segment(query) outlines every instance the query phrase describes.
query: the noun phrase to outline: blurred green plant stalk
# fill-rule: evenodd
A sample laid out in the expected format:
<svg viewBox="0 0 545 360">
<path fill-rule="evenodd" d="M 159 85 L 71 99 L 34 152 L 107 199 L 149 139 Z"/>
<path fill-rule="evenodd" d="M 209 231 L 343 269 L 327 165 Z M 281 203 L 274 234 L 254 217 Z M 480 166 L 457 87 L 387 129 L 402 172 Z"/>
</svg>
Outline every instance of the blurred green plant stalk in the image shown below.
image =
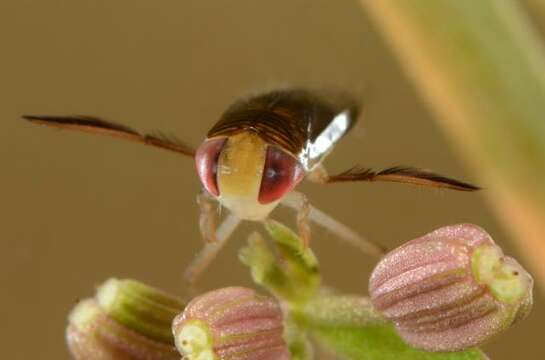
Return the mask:
<svg viewBox="0 0 545 360">
<path fill-rule="evenodd" d="M 535 18 L 538 22 L 538 26 L 543 30 L 545 30 L 545 1 L 543 0 L 526 0 L 527 3 L 531 12 L 533 12 L 533 18 Z"/>
<path fill-rule="evenodd" d="M 542 265 L 545 250 L 545 52 L 535 30 L 518 2 L 509 0 L 379 0 L 361 0 L 363 7 L 383 33 L 416 86 L 457 148 L 481 178 L 486 188 L 483 192 L 494 206 L 502 222 L 509 227 L 532 267 L 537 279 L 545 290 L 545 269 Z M 545 6 L 544 1 L 534 0 L 543 10 Z"/>
</svg>

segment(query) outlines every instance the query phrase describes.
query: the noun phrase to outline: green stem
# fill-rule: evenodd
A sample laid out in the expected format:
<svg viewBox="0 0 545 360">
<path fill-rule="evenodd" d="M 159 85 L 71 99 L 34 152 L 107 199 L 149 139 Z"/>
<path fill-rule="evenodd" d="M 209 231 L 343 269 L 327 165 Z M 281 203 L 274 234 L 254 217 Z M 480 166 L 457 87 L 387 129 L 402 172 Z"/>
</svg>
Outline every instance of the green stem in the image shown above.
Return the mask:
<svg viewBox="0 0 545 360">
<path fill-rule="evenodd" d="M 305 318 L 310 327 L 331 326 L 356 327 L 361 327 L 385 324 L 386 322 L 381 316 L 373 307 L 369 298 L 355 295 L 325 295 L 321 294 L 315 298 L 304 307 L 298 310 L 301 316 Z"/>
</svg>

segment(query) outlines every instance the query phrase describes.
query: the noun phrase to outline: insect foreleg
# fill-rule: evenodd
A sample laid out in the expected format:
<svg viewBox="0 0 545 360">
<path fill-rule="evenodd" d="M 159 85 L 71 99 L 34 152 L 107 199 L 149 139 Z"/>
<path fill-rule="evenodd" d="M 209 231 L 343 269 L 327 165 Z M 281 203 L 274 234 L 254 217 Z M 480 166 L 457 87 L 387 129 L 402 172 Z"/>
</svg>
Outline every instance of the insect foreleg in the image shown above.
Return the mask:
<svg viewBox="0 0 545 360">
<path fill-rule="evenodd" d="M 218 211 L 219 205 L 217 201 L 204 191 L 203 191 L 197 195 L 197 203 L 198 203 L 200 212 L 199 217 L 199 226 L 202 237 L 206 243 L 213 243 L 217 241 L 216 236 L 216 232 L 218 215 Z"/>
<path fill-rule="evenodd" d="M 204 246 L 187 267 L 184 273 L 184 279 L 188 284 L 193 285 L 199 276 L 206 269 L 226 243 L 229 238 L 241 221 L 238 217 L 231 213 L 230 213 L 221 225 L 217 229 L 215 234 L 216 242 L 206 243 Z"/>
<path fill-rule="evenodd" d="M 303 245 L 305 248 L 309 246 L 311 232 L 309 214 L 310 216 L 311 207 L 310 203 L 305 195 L 301 193 L 298 193 L 301 195 L 298 201 L 296 210 L 297 212 L 297 219 L 296 217 L 298 231 Z"/>
<path fill-rule="evenodd" d="M 292 191 L 283 199 L 281 203 L 286 206 L 293 208 L 297 211 L 301 211 L 301 209 L 308 206 L 308 219 L 329 230 L 340 238 L 361 251 L 369 255 L 377 256 L 381 256 L 386 252 L 383 248 L 374 243 L 367 240 L 351 229 L 347 226 L 341 223 L 325 213 L 310 205 L 306 199 L 306 196 L 300 192 Z"/>
</svg>

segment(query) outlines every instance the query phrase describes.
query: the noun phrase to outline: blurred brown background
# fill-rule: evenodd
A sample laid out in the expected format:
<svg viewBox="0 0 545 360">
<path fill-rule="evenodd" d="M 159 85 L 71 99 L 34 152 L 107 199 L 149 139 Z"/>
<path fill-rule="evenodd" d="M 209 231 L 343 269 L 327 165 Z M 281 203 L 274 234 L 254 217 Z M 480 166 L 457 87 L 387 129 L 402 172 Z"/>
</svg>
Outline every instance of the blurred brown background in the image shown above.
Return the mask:
<svg viewBox="0 0 545 360">
<path fill-rule="evenodd" d="M 192 161 L 166 152 L 103 137 L 41 128 L 18 120 L 21 114 L 80 114 L 99 115 L 141 130 L 161 130 L 197 145 L 225 108 L 236 98 L 259 90 L 288 85 L 316 87 L 333 86 L 357 93 L 366 107 L 366 117 L 325 163 L 331 170 L 343 170 L 355 164 L 378 167 L 399 164 L 419 166 L 468 181 L 476 181 L 454 155 L 444 137 L 387 48 L 356 1 L 141 1 L 0 1 L 0 99 L 1 221 L 0 225 L 2 302 L 0 307 L 3 359 L 68 359 L 63 336 L 66 315 L 78 299 L 92 294 L 94 286 L 111 276 L 135 278 L 183 295 L 181 273 L 200 245 L 195 198 L 199 185 Z M 469 221 L 485 227 L 509 254 L 518 256 L 504 230 L 481 195 L 415 188 L 401 185 L 364 183 L 323 186 L 304 184 L 300 187 L 317 207 L 331 213 L 371 239 L 391 247 L 444 225 Z M 364 293 L 374 260 L 359 254 L 316 227 L 312 244 L 320 259 L 325 282 L 346 292 Z M 541 359 L 545 357 L 538 325 L 544 316 L 544 299 L 537 290 L 535 309 L 528 319 L 484 347 L 492 359 Z M 261 227 L 246 223 L 199 283 L 202 290 L 227 285 L 251 285 L 248 273 L 235 255 L 250 231 Z M 293 224 L 290 211 L 279 208 L 272 216 Z"/>
</svg>

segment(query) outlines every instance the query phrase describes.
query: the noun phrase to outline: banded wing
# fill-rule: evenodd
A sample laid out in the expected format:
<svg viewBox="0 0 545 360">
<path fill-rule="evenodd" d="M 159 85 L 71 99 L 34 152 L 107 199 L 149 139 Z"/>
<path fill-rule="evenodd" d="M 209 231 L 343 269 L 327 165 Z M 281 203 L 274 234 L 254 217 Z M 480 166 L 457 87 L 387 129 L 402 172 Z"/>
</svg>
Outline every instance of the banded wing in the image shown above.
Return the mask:
<svg viewBox="0 0 545 360">
<path fill-rule="evenodd" d="M 473 191 L 481 189 L 471 184 L 460 181 L 427 171 L 410 167 L 401 166 L 397 166 L 378 171 L 367 168 L 353 168 L 337 175 L 329 176 L 326 182 L 329 183 L 357 181 L 381 181 L 405 183 L 429 187 L 444 188 L 462 191 Z"/>
<path fill-rule="evenodd" d="M 100 118 L 87 116 L 60 116 L 38 115 L 24 115 L 23 119 L 27 120 L 34 123 L 53 127 L 107 135 L 113 137 L 119 138 L 152 146 L 168 150 L 192 157 L 195 155 L 195 149 L 174 138 L 168 137 L 161 134 L 155 135 L 140 133 L 126 126 L 104 120 Z"/>
</svg>

